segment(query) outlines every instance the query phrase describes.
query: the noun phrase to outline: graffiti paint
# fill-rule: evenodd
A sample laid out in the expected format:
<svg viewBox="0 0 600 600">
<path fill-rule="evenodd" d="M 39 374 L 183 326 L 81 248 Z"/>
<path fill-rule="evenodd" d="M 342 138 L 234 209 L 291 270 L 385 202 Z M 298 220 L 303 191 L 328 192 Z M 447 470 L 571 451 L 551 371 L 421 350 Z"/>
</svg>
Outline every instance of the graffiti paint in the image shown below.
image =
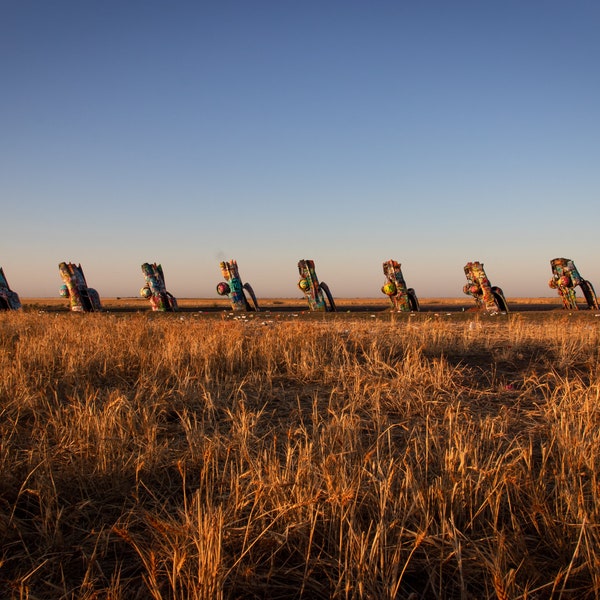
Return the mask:
<svg viewBox="0 0 600 600">
<path fill-rule="evenodd" d="M 401 264 L 394 260 L 390 260 L 383 263 L 383 272 L 386 278 L 385 282 L 381 289 L 382 292 L 389 297 L 392 307 L 396 310 L 404 312 L 408 312 L 419 311 L 420 308 L 416 294 L 413 288 L 408 288 L 401 270 Z"/>
<path fill-rule="evenodd" d="M 581 276 L 573 261 L 565 258 L 556 258 L 551 260 L 552 277 L 549 282 L 549 288 L 556 289 L 562 300 L 564 308 L 571 310 L 578 310 L 576 291 L 575 289 L 578 285 L 583 292 L 588 308 L 595 310 L 599 309 L 598 301 L 592 284 Z"/>
<path fill-rule="evenodd" d="M 224 261 L 220 263 L 221 273 L 226 282 L 220 282 L 217 286 L 217 293 L 222 296 L 228 296 L 234 311 L 260 311 L 256 297 L 252 288 L 249 283 L 243 284 L 239 272 L 237 261 L 232 259 L 228 262 Z M 249 294 L 252 304 L 248 300 L 246 296 L 245 291 Z"/>
<path fill-rule="evenodd" d="M 18 294 L 11 290 L 3 270 L 0 266 L 0 310 L 19 310 L 22 306 Z"/>
<path fill-rule="evenodd" d="M 178 310 L 177 300 L 166 288 L 163 270 L 161 265 L 156 263 L 144 263 L 141 267 L 146 282 L 139 292 L 141 296 L 149 300 L 153 311 L 166 312 L 173 312 Z"/>
<path fill-rule="evenodd" d="M 336 309 L 334 301 L 328 286 L 324 282 L 319 283 L 315 270 L 314 261 L 305 259 L 301 259 L 298 263 L 300 278 L 298 286 L 305 296 L 308 302 L 311 311 L 335 311 Z"/>
<path fill-rule="evenodd" d="M 491 286 L 490 282 L 486 274 L 482 263 L 475 261 L 466 263 L 464 270 L 467 279 L 467 283 L 463 288 L 464 293 L 473 297 L 478 308 L 483 309 L 490 313 L 504 312 L 508 312 L 508 306 L 501 287 Z"/>
<path fill-rule="evenodd" d="M 103 310 L 98 292 L 93 288 L 88 287 L 82 267 L 73 263 L 61 262 L 59 265 L 59 273 L 64 283 L 60 290 L 60 296 L 68 299 L 71 311 L 78 312 L 91 312 Z"/>
</svg>

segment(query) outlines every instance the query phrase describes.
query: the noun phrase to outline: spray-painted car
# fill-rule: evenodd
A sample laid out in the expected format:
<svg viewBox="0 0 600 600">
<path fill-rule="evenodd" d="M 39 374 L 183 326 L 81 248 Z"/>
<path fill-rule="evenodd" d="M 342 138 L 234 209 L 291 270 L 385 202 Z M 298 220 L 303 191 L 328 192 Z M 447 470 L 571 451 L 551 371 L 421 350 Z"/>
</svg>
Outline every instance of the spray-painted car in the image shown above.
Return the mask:
<svg viewBox="0 0 600 600">
<path fill-rule="evenodd" d="M 401 264 L 394 260 L 390 260 L 383 263 L 383 270 L 386 280 L 381 290 L 384 294 L 388 296 L 393 308 L 399 311 L 406 312 L 416 312 L 420 310 L 419 304 L 414 288 L 408 288 L 404 279 L 401 268 Z"/>
<path fill-rule="evenodd" d="M 496 286 L 491 286 L 481 262 L 475 261 L 465 264 L 464 271 L 467 279 L 467 283 L 463 288 L 464 293 L 473 297 L 478 308 L 484 309 L 491 313 L 500 312 L 508 312 L 508 305 L 501 288 Z"/>
<path fill-rule="evenodd" d="M 599 308 L 598 301 L 592 284 L 581 276 L 576 267 L 571 259 L 561 258 L 556 258 L 550 261 L 553 275 L 549 282 L 550 288 L 556 289 L 561 297 L 564 307 L 571 310 L 577 310 L 578 308 L 575 287 L 579 285 L 583 293 L 589 309 L 598 310 Z"/>
<path fill-rule="evenodd" d="M 319 283 L 315 270 L 314 261 L 303 259 L 298 262 L 300 278 L 297 286 L 302 290 L 306 297 L 311 311 L 325 311 L 332 312 L 336 310 L 335 303 L 328 286 L 323 282 Z"/>
<path fill-rule="evenodd" d="M 224 261 L 220 263 L 221 271 L 225 281 L 218 284 L 216 289 L 219 295 L 228 297 L 234 311 L 259 311 L 260 309 L 254 292 L 249 283 L 242 284 L 236 259 L 228 262 Z M 252 304 L 249 302 L 244 290 L 246 290 L 251 298 Z"/>
<path fill-rule="evenodd" d="M 3 269 L 0 266 L 0 310 L 17 310 L 21 308 L 21 303 L 18 294 L 10 289 L 9 285 L 5 276 Z"/>
<path fill-rule="evenodd" d="M 172 312 L 178 310 L 177 300 L 166 288 L 163 270 L 160 264 L 143 263 L 141 267 L 146 282 L 140 291 L 140 295 L 144 298 L 149 300 L 153 311 Z"/>
<path fill-rule="evenodd" d="M 88 287 L 82 267 L 73 263 L 61 262 L 59 265 L 59 273 L 64 283 L 61 287 L 59 291 L 61 297 L 69 299 L 69 303 L 71 311 L 78 312 L 91 312 L 103 310 L 98 292 L 93 288 Z"/>
</svg>

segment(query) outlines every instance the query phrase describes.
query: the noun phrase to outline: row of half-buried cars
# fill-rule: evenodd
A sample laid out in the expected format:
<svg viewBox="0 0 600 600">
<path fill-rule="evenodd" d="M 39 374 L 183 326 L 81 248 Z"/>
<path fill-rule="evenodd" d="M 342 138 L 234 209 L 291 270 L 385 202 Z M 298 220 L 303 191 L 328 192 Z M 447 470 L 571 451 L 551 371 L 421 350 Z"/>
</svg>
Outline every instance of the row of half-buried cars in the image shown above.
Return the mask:
<svg viewBox="0 0 600 600">
<path fill-rule="evenodd" d="M 552 277 L 549 282 L 550 287 L 557 290 L 566 309 L 578 310 L 576 287 L 580 287 L 589 309 L 599 309 L 597 298 L 592 284 L 581 276 L 572 260 L 564 258 L 551 259 Z M 59 265 L 59 273 L 64 283 L 60 289 L 60 295 L 68 300 L 71 310 L 79 312 L 90 312 L 102 310 L 100 296 L 96 290 L 88 286 L 81 265 L 61 261 Z M 464 269 L 467 281 L 463 289 L 464 293 L 473 297 L 477 308 L 490 312 L 508 312 L 508 306 L 502 288 L 491 285 L 481 262 L 475 261 L 466 263 Z M 259 311 L 260 307 L 252 287 L 247 282 L 243 285 L 236 260 L 220 263 L 222 275 L 225 280 L 217 285 L 217 294 L 228 297 L 234 311 Z M 382 263 L 385 282 L 380 291 L 389 297 L 392 309 L 404 312 L 419 311 L 419 302 L 414 289 L 407 286 L 402 273 L 401 264 L 394 260 L 389 260 Z M 311 311 L 336 311 L 335 301 L 327 284 L 318 281 L 313 260 L 302 259 L 298 263 L 300 278 L 298 285 L 306 298 Z M 163 270 L 160 264 L 144 263 L 141 268 L 145 279 L 145 284 L 140 291 L 141 296 L 149 300 L 152 311 L 177 311 L 177 299 L 166 288 Z M 0 268 L 0 309 L 20 309 L 21 305 L 18 294 L 10 289 L 2 268 Z"/>
</svg>

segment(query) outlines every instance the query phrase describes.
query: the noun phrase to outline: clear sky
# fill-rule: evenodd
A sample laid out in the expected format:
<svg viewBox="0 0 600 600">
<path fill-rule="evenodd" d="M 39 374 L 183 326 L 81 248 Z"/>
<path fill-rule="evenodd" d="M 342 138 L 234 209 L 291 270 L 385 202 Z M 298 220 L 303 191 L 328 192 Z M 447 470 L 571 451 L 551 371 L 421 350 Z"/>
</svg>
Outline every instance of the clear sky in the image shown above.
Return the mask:
<svg viewBox="0 0 600 600">
<path fill-rule="evenodd" d="M 55 296 L 60 285 L 59 261 L 81 262 L 89 283 L 104 297 L 136 295 L 143 282 L 141 262 L 162 262 L 169 291 L 180 297 L 216 297 L 220 259 L 237 258 L 243 280 L 252 284 L 258 296 L 299 296 L 297 263 L 300 258 L 314 258 L 319 278 L 338 296 L 378 296 L 384 280 L 381 263 L 391 257 L 402 263 L 405 277 L 418 296 L 462 296 L 465 262 L 482 260 L 492 284 L 502 286 L 507 297 L 555 295 L 547 286 L 550 258 L 570 257 L 600 292 L 600 1 L 508 0 L 379 1 L 336 0 L 213 0 L 209 2 L 170 0 L 0 0 L 0 260 L 12 288 L 22 296 Z"/>
</svg>

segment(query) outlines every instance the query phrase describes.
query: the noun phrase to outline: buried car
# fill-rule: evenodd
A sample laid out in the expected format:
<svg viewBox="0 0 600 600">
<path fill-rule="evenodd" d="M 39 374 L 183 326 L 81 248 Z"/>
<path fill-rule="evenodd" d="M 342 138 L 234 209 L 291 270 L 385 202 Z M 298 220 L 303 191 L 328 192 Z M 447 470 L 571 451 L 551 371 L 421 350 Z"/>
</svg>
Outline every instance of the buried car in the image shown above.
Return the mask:
<svg viewBox="0 0 600 600">
<path fill-rule="evenodd" d="M 218 284 L 216 289 L 219 295 L 228 297 L 234 311 L 259 311 L 260 309 L 254 292 L 249 283 L 242 284 L 237 263 L 233 258 L 230 262 L 222 261 L 220 264 L 221 271 L 225 281 Z M 245 293 L 246 289 L 251 299 L 252 303 L 251 305 Z"/>
<path fill-rule="evenodd" d="M 401 264 L 394 260 L 390 260 L 383 263 L 383 270 L 386 280 L 380 291 L 389 297 L 393 308 L 399 311 L 406 312 L 418 312 L 420 309 L 418 300 L 414 288 L 408 288 L 404 279 L 401 268 Z"/>
<path fill-rule="evenodd" d="M 161 265 L 156 263 L 145 263 L 141 266 L 146 282 L 140 291 L 140 295 L 144 298 L 149 300 L 153 311 L 168 312 L 173 312 L 178 310 L 177 300 L 166 288 L 163 270 Z"/>
<path fill-rule="evenodd" d="M 3 270 L 0 266 L 0 310 L 19 310 L 22 306 L 18 294 L 11 290 Z"/>
<path fill-rule="evenodd" d="M 483 263 L 476 261 L 466 263 L 464 270 L 467 279 L 467 283 L 463 288 L 464 293 L 473 297 L 478 308 L 486 310 L 490 313 L 503 312 L 508 312 L 508 306 L 503 292 L 501 288 L 493 285 L 492 287 L 483 267 Z"/>
<path fill-rule="evenodd" d="M 71 311 L 78 312 L 92 312 L 102 310 L 100 297 L 97 291 L 93 288 L 88 287 L 87 282 L 81 264 L 62 262 L 59 265 L 59 272 L 64 283 L 61 287 L 59 292 L 61 297 L 69 299 L 69 303 Z"/>
<path fill-rule="evenodd" d="M 314 260 L 301 259 L 298 263 L 298 267 L 300 275 L 298 286 L 304 293 L 309 305 L 310 311 L 324 311 L 331 312 L 336 311 L 335 303 L 328 286 L 323 282 L 319 283 L 315 270 Z"/>
<path fill-rule="evenodd" d="M 563 258 L 555 258 L 550 261 L 553 275 L 549 282 L 549 287 L 557 290 L 566 309 L 574 310 L 578 309 L 575 286 L 580 286 L 589 309 L 595 310 L 599 309 L 598 301 L 592 284 L 581 276 L 574 263 L 571 259 Z"/>
</svg>

